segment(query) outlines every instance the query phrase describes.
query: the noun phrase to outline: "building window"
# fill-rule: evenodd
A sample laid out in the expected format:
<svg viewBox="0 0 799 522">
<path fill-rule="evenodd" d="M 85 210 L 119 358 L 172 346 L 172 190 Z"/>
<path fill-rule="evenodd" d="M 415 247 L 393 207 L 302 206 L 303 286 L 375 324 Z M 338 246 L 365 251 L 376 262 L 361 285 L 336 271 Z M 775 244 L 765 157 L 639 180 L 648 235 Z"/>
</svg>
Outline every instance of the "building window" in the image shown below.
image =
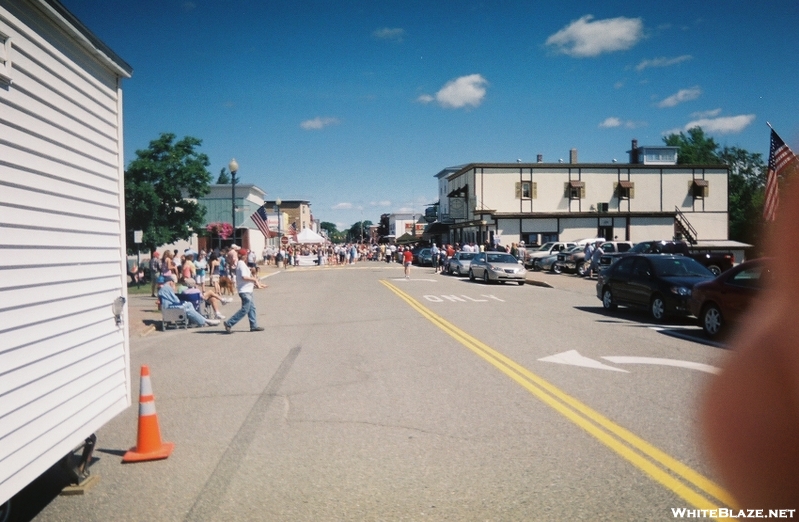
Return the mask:
<svg viewBox="0 0 799 522">
<path fill-rule="evenodd" d="M 708 197 L 709 193 L 709 181 L 702 179 L 693 179 L 690 185 L 690 190 L 695 200 L 696 199 L 702 199 Z"/>
<path fill-rule="evenodd" d="M 630 181 L 622 180 L 617 183 L 616 190 L 617 195 L 619 199 L 623 200 L 628 199 L 632 199 L 634 196 L 634 183 Z"/>
<path fill-rule="evenodd" d="M 516 182 L 515 189 L 516 199 L 535 199 L 537 196 L 537 183 L 528 181 L 524 181 L 522 182 Z"/>
<path fill-rule="evenodd" d="M 573 200 L 585 199 L 585 185 L 584 181 L 574 180 L 565 183 L 565 194 L 568 199 Z"/>
</svg>

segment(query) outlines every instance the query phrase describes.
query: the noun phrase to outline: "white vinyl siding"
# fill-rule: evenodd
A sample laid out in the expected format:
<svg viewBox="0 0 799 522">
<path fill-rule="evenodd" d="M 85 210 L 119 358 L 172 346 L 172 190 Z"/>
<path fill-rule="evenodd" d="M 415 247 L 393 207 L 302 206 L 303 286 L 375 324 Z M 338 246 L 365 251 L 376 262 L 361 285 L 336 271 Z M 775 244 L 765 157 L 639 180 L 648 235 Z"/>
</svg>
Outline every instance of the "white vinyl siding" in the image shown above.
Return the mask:
<svg viewBox="0 0 799 522">
<path fill-rule="evenodd" d="M 127 295 L 125 250 L 120 72 L 106 56 L 86 48 L 88 42 L 42 0 L 11 0 L 0 5 L 0 33 L 10 38 L 12 56 L 9 86 L 0 90 L 0 503 L 17 492 L 131 403 L 127 323 L 117 326 L 110 307 L 116 298 Z"/>
</svg>

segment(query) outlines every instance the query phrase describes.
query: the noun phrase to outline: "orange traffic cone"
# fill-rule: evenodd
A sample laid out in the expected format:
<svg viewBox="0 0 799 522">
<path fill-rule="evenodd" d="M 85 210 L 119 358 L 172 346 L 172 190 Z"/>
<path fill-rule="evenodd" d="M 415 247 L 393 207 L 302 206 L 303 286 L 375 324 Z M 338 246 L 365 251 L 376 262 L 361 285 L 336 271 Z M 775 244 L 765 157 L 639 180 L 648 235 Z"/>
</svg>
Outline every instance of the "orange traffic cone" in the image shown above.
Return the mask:
<svg viewBox="0 0 799 522">
<path fill-rule="evenodd" d="M 169 442 L 162 443 L 159 425 L 155 407 L 148 365 L 143 365 L 141 369 L 141 376 L 139 410 L 137 445 L 126 453 L 123 458 L 123 462 L 136 462 L 163 459 L 169 457 L 174 448 L 174 444 Z"/>
</svg>

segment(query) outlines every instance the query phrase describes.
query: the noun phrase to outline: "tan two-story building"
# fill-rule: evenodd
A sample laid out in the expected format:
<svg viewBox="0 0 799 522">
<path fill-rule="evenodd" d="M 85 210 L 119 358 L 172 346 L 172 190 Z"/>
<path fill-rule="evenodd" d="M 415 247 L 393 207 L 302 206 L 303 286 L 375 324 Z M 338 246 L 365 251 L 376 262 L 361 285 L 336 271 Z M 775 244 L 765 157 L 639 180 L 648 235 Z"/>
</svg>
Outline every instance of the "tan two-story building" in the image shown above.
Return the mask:
<svg viewBox="0 0 799 522">
<path fill-rule="evenodd" d="M 637 242 L 645 240 L 681 238 L 704 245 L 726 241 L 728 237 L 728 168 L 723 165 L 677 165 L 677 147 L 639 147 L 634 139 L 629 163 L 582 164 L 577 161 L 577 153 L 572 149 L 569 163 L 544 163 L 539 155 L 539 162 L 510 164 L 474 163 L 445 169 L 438 173 L 439 206 L 438 221 L 427 228 L 432 239 L 446 242 L 498 242 L 505 245 L 521 241 L 531 244 L 599 237 Z"/>
</svg>

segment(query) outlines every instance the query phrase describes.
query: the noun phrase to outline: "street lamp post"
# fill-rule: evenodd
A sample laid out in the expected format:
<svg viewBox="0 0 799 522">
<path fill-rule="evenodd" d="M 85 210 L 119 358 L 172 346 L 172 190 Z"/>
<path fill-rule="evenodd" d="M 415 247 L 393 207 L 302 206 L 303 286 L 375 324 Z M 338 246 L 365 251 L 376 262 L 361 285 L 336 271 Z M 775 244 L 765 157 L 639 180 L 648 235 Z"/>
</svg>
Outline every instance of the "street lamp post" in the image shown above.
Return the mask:
<svg viewBox="0 0 799 522">
<path fill-rule="evenodd" d="M 236 217 L 235 194 L 236 176 L 239 166 L 234 157 L 230 162 L 228 166 L 231 173 L 231 180 L 232 190 L 231 194 L 232 212 L 232 225 L 233 243 L 235 244 Z"/>
<path fill-rule="evenodd" d="M 277 216 L 278 224 L 278 244 L 277 246 L 279 251 L 281 248 L 281 222 L 280 207 L 282 200 L 278 197 L 275 201 L 275 208 Z"/>
</svg>

